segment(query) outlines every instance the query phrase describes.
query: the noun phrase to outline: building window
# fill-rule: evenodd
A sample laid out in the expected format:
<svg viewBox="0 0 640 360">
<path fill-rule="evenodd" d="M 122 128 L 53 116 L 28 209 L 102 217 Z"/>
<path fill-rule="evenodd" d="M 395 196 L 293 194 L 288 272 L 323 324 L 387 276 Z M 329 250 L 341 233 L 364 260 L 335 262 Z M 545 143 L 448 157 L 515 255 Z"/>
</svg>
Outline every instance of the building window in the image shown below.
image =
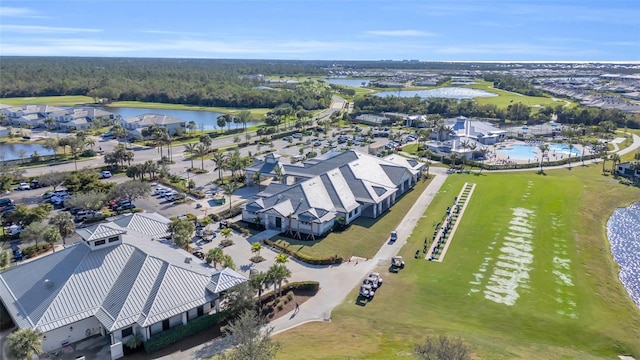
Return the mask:
<svg viewBox="0 0 640 360">
<path fill-rule="evenodd" d="M 129 328 L 122 329 L 121 332 L 121 337 L 124 338 L 133 334 L 133 327 L 127 327 Z"/>
<path fill-rule="evenodd" d="M 113 237 L 111 237 L 107 240 L 111 243 L 112 242 L 118 241 L 119 239 L 119 237 L 117 236 Z"/>
<path fill-rule="evenodd" d="M 106 243 L 106 240 L 97 240 L 96 242 L 95 240 L 94 246 L 98 246 L 103 245 Z"/>
</svg>

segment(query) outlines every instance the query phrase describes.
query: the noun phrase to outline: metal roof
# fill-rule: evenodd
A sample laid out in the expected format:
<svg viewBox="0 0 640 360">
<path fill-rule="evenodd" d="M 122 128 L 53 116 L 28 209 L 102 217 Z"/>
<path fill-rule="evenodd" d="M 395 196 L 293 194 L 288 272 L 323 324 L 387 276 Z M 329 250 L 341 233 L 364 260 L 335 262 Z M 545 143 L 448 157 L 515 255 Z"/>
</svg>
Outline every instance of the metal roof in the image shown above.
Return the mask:
<svg viewBox="0 0 640 360">
<path fill-rule="evenodd" d="M 206 289 L 213 293 L 218 293 L 232 288 L 247 281 L 247 278 L 240 274 L 229 268 L 225 268 L 217 272 L 211 276 L 210 281 L 207 285 Z"/>
<path fill-rule="evenodd" d="M 109 332 L 137 323 L 141 326 L 147 326 L 211 301 L 217 297 L 216 289 L 227 289 L 229 284 L 236 284 L 249 280 L 236 272 L 223 270 L 223 276 L 198 259 L 184 260 L 191 255 L 180 249 L 173 249 L 158 241 L 153 241 L 149 236 L 132 230 L 122 235 L 124 242 L 101 248 L 92 248 L 83 242 L 0 273 L 0 298 L 19 327 L 31 327 L 46 332 L 90 317 L 94 315 Z M 106 236 L 123 231 L 116 223 L 108 223 L 84 229 L 89 239 L 95 239 L 99 233 Z M 138 217 L 139 221 L 156 221 L 153 216 Z M 214 276 L 219 282 L 213 287 L 209 286 Z"/>
</svg>

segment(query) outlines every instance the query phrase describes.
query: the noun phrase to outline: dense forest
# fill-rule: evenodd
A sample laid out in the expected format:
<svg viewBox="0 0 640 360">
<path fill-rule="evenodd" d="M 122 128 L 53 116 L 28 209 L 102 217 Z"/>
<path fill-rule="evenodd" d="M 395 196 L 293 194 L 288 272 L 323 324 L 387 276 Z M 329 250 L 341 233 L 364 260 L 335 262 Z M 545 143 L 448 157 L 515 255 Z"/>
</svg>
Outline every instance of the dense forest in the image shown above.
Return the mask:
<svg viewBox="0 0 640 360">
<path fill-rule="evenodd" d="M 70 95 L 86 95 L 96 98 L 104 98 L 110 101 L 141 101 L 213 106 L 240 107 L 252 108 L 261 107 L 273 107 L 287 102 L 295 108 L 310 110 L 327 107 L 331 96 L 329 92 L 318 93 L 301 86 L 286 84 L 269 86 L 282 87 L 281 91 L 255 89 L 262 82 L 254 74 L 287 76 L 318 75 L 324 74 L 322 67 L 291 61 L 168 59 L 91 58 L 29 57 L 2 57 L 0 64 L 2 79 L 0 86 L 0 97 L 16 97 Z"/>
<path fill-rule="evenodd" d="M 487 81 L 492 82 L 494 87 L 500 89 L 507 91 L 515 92 L 529 96 L 543 96 L 543 92 L 539 90 L 533 88 L 530 82 L 526 80 L 519 79 L 512 76 L 500 75 L 492 73 L 488 73 L 484 75 L 484 80 Z"/>
</svg>

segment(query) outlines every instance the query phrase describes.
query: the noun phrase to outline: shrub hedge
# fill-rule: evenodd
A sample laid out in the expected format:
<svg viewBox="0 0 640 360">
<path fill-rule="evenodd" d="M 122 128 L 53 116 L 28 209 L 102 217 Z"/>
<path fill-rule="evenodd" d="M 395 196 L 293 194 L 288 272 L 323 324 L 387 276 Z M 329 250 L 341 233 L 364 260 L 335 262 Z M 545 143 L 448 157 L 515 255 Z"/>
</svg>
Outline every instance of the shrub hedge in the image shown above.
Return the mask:
<svg viewBox="0 0 640 360">
<path fill-rule="evenodd" d="M 288 295 L 289 292 L 295 292 L 295 290 L 302 291 L 306 291 L 316 293 L 320 287 L 320 283 L 315 281 L 303 281 L 299 282 L 292 282 L 282 285 L 282 293 Z M 270 301 L 274 298 L 275 294 L 272 290 L 270 292 L 263 294 L 260 300 L 264 302 L 266 301 Z"/>
<path fill-rule="evenodd" d="M 234 217 L 242 213 L 242 209 L 241 206 L 244 202 L 237 204 L 230 209 L 225 210 L 221 212 L 212 214 L 209 216 L 215 221 L 219 221 L 230 218 Z"/>
<path fill-rule="evenodd" d="M 340 264 L 345 260 L 342 257 L 334 256 L 327 258 L 318 258 L 306 255 L 290 249 L 283 246 L 271 240 L 265 239 L 264 244 L 275 248 L 281 251 L 286 254 L 291 256 L 303 262 L 314 265 L 323 265 Z"/>
<path fill-rule="evenodd" d="M 28 246 L 22 249 L 22 253 L 24 257 L 29 258 L 36 256 L 47 251 L 51 249 L 51 245 L 47 243 L 40 243 L 42 244 Z"/>
<path fill-rule="evenodd" d="M 187 337 L 218 324 L 228 318 L 232 314 L 228 310 L 211 315 L 203 316 L 190 321 L 185 325 L 181 325 L 153 336 L 149 340 L 144 343 L 144 348 L 146 353 L 152 353 L 180 340 Z"/>
</svg>

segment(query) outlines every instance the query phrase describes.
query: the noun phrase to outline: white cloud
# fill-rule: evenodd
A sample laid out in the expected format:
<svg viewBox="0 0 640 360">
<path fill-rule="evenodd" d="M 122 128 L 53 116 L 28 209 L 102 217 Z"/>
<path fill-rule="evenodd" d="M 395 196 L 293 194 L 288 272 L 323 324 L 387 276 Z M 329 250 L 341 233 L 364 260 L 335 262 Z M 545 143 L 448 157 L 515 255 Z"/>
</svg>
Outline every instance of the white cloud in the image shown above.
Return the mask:
<svg viewBox="0 0 640 360">
<path fill-rule="evenodd" d="M 523 59 L 535 60 L 552 57 L 565 58 L 570 54 L 572 58 L 579 58 L 598 55 L 602 55 L 598 51 L 587 49 L 560 47 L 535 45 L 529 44 L 508 43 L 506 44 L 477 44 L 465 46 L 450 46 L 437 48 L 433 51 L 440 54 L 461 55 L 495 55 L 496 59 L 507 57 L 520 57 Z"/>
<path fill-rule="evenodd" d="M 369 31 L 366 31 L 366 34 L 373 35 L 383 36 L 406 37 L 414 37 L 431 36 L 435 36 L 435 33 L 426 32 L 418 30 L 373 30 Z"/>
<path fill-rule="evenodd" d="M 28 8 L 6 7 L 0 7 L 0 17 L 19 17 L 40 18 L 44 18 L 46 17 L 39 14 L 39 13 L 33 10 Z"/>
<path fill-rule="evenodd" d="M 58 27 L 50 26 L 28 25 L 12 25 L 2 24 L 0 27 L 0 31 L 4 32 L 8 32 L 28 34 L 34 34 L 69 33 L 67 34 L 76 33 L 91 33 L 102 32 L 102 29 L 80 28 Z"/>
</svg>

